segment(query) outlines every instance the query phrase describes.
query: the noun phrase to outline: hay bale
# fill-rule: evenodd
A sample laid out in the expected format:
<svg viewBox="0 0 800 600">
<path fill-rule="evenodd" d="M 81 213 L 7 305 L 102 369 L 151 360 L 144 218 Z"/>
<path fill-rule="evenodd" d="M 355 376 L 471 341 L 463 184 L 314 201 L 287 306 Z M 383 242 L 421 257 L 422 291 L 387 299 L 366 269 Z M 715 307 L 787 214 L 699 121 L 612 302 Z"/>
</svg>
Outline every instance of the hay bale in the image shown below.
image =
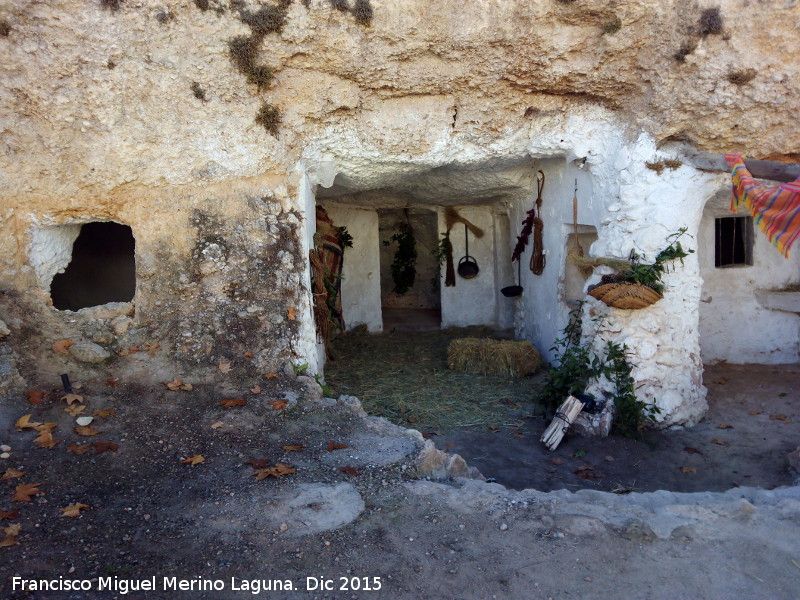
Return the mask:
<svg viewBox="0 0 800 600">
<path fill-rule="evenodd" d="M 500 340 L 484 338 L 462 338 L 451 340 L 448 349 L 448 367 L 453 370 L 484 375 L 522 377 L 535 373 L 541 365 L 541 357 L 529 341 Z"/>
</svg>

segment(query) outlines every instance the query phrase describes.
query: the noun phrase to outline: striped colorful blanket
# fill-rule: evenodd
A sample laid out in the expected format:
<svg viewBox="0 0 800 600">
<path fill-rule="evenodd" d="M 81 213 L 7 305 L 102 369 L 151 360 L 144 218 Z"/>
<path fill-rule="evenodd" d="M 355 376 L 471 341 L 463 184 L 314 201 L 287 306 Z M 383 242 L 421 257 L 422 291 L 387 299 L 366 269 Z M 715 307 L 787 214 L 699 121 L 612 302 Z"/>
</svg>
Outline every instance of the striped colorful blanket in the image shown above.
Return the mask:
<svg viewBox="0 0 800 600">
<path fill-rule="evenodd" d="M 800 177 L 793 182 L 772 186 L 759 185 L 747 169 L 742 154 L 727 154 L 725 159 L 732 168 L 733 190 L 731 210 L 736 211 L 740 204 L 744 204 L 750 211 L 761 229 L 773 245 L 788 259 L 791 246 L 800 236 Z"/>
</svg>

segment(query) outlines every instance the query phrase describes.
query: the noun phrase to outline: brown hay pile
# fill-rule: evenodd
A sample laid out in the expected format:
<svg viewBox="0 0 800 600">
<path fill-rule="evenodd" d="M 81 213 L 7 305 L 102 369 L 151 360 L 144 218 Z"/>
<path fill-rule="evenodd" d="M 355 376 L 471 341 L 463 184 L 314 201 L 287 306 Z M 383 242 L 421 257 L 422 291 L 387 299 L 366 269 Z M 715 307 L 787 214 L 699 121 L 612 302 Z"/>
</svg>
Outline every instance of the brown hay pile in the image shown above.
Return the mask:
<svg viewBox="0 0 800 600">
<path fill-rule="evenodd" d="M 448 365 L 450 369 L 465 372 L 484 375 L 522 377 L 534 374 L 539 368 L 541 364 L 541 357 L 529 341 L 500 340 L 484 338 L 462 338 L 452 340 L 448 348 Z"/>
</svg>

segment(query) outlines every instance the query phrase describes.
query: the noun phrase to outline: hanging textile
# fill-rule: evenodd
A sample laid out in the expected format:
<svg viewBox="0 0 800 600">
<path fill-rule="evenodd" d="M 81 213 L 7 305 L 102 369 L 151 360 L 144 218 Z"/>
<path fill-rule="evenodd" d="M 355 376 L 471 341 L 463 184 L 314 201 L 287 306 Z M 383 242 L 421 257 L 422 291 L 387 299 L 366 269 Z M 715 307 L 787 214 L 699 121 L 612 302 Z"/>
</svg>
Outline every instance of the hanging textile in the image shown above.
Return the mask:
<svg viewBox="0 0 800 600">
<path fill-rule="evenodd" d="M 332 360 L 329 347 L 332 328 L 344 329 L 341 299 L 341 286 L 343 262 L 343 246 L 339 229 L 334 225 L 324 208 L 317 206 L 316 211 L 316 221 L 315 248 L 310 251 L 310 257 L 314 315 L 318 334 L 324 343 L 328 357 Z"/>
<path fill-rule="evenodd" d="M 727 154 L 725 159 L 732 168 L 733 190 L 731 205 L 731 210 L 736 211 L 740 204 L 744 204 L 754 217 L 756 222 L 772 244 L 788 259 L 791 246 L 800 236 L 800 177 L 793 182 L 772 186 L 759 185 L 754 179 L 745 165 L 743 156 L 739 154 Z"/>
</svg>

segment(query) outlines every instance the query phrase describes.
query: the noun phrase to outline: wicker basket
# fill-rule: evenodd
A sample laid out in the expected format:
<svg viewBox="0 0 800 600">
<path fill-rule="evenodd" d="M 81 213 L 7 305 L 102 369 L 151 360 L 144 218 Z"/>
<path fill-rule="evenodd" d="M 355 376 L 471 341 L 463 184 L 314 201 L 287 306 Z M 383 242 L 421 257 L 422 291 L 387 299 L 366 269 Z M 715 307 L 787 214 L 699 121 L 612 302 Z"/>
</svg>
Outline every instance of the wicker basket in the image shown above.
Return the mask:
<svg viewBox="0 0 800 600">
<path fill-rule="evenodd" d="M 588 292 L 591 296 L 600 300 L 611 307 L 623 309 L 640 309 L 651 305 L 664 297 L 651 288 L 637 283 L 622 283 L 608 283 L 600 285 Z"/>
</svg>

